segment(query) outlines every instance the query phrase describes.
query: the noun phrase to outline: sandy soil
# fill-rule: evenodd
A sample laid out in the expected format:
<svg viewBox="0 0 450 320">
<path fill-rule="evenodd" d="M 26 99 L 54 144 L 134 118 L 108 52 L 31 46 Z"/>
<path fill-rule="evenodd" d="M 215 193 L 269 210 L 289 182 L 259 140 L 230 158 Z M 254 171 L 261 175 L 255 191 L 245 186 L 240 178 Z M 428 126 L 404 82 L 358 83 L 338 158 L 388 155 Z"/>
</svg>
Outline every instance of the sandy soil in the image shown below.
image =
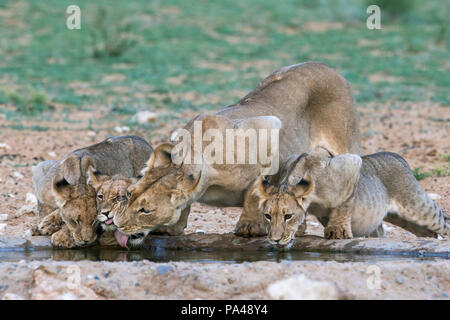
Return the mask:
<svg viewBox="0 0 450 320">
<path fill-rule="evenodd" d="M 90 279 L 87 285 L 93 288 L 93 297 L 124 298 L 268 298 L 265 289 L 268 283 L 295 273 L 304 273 L 314 279 L 327 279 L 336 282 L 351 298 L 444 298 L 450 293 L 448 278 L 450 261 L 430 262 L 380 262 L 384 279 L 381 289 L 377 291 L 370 291 L 360 283 L 365 283 L 367 264 L 362 263 L 304 262 L 293 262 L 289 264 L 262 262 L 234 266 L 214 265 L 196 265 L 185 263 L 170 263 L 171 271 L 164 274 L 157 274 L 158 264 L 144 261 L 137 263 L 120 263 L 80 262 L 76 264 L 85 276 L 99 274 L 100 280 Z M 33 212 L 16 217 L 16 213 L 25 204 L 26 194 L 32 192 L 31 181 L 31 165 L 47 159 L 57 159 L 67 152 L 100 141 L 106 137 L 119 134 L 112 129 L 105 129 L 104 125 L 96 127 L 94 119 L 103 117 L 106 111 L 101 109 L 95 114 L 88 112 L 74 112 L 69 118 L 80 122 L 67 122 L 53 121 L 43 122 L 23 121 L 24 126 L 38 125 L 49 127 L 49 131 L 14 130 L 7 127 L 10 123 L 0 117 L 0 215 L 7 215 L 6 225 L 2 234 L 19 236 L 23 235 L 40 220 Z M 395 108 L 389 107 L 392 103 L 381 104 L 373 103 L 358 107 L 361 117 L 361 128 L 364 154 L 379 151 L 391 151 L 399 153 L 407 160 L 412 168 L 423 167 L 423 172 L 445 167 L 448 172 L 449 162 L 442 155 L 450 155 L 449 122 L 450 110 L 448 106 L 431 105 L 426 103 L 396 102 Z M 194 204 L 186 232 L 226 233 L 232 231 L 241 213 L 241 208 L 218 208 Z M 34 262 L 30 264 L 0 263 L 0 296 L 7 292 L 13 292 L 27 298 L 35 298 L 31 284 L 34 270 L 42 263 Z M 436 201 L 442 209 L 448 212 L 450 207 L 450 176 L 435 176 L 419 181 L 426 192 L 438 194 Z M 387 236 L 401 240 L 411 239 L 416 236 L 386 223 Z M 158 137 L 166 136 L 183 123 L 174 119 L 173 123 L 163 124 L 152 133 Z M 315 218 L 309 217 L 307 234 L 322 235 L 323 229 Z M 57 274 L 53 277 L 59 278 L 62 269 L 71 263 L 45 263 L 45 268 Z M 207 269 L 217 269 L 219 276 L 213 276 Z M 88 119 L 93 119 L 93 128 L 87 129 Z M 402 283 L 394 281 L 399 275 L 405 279 Z M 183 119 L 189 119 L 194 115 L 186 112 Z M 153 146 L 159 141 L 157 137 L 150 140 Z M 113 275 L 107 278 L 100 275 L 109 272 Z M 144 132 L 130 132 L 134 134 L 146 136 Z M 228 270 L 232 273 L 228 275 L 223 270 Z M 154 284 L 148 287 L 149 279 Z M 109 126 L 114 128 L 119 123 Z M 114 289 L 116 285 L 122 289 Z"/>
</svg>

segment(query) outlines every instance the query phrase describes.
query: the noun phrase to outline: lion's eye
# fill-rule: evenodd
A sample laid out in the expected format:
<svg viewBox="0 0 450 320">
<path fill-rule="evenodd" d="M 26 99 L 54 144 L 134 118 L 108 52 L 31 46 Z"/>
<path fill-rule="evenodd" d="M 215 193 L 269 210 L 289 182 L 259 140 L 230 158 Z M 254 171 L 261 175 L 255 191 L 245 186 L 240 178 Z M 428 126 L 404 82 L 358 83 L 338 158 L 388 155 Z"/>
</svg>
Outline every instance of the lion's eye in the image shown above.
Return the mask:
<svg viewBox="0 0 450 320">
<path fill-rule="evenodd" d="M 284 216 L 284 220 L 286 221 L 292 218 L 293 215 L 291 214 L 287 214 L 285 215 Z"/>
<path fill-rule="evenodd" d="M 143 215 L 150 215 L 153 211 L 154 210 L 148 211 L 143 208 L 141 208 L 138 212 Z"/>
<path fill-rule="evenodd" d="M 271 220 L 271 215 L 270 214 L 266 214 L 264 215 L 267 220 Z"/>
<path fill-rule="evenodd" d="M 99 194 L 98 196 L 97 194 L 97 198 L 100 200 L 103 200 L 104 196 L 103 198 L 103 195 Z"/>
</svg>

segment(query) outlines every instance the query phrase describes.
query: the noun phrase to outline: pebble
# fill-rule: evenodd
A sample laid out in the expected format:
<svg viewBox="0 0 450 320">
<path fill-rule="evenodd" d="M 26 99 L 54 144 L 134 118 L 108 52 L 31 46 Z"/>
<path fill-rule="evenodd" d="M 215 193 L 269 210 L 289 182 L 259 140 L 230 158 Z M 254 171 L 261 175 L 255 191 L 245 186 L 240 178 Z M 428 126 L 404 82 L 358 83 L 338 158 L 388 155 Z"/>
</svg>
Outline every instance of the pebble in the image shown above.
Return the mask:
<svg viewBox="0 0 450 320">
<path fill-rule="evenodd" d="M 3 149 L 10 150 L 11 148 L 8 144 L 4 143 L 0 143 L 0 149 Z"/>
<path fill-rule="evenodd" d="M 154 122 L 156 121 L 158 117 L 156 113 L 149 111 L 140 111 L 134 115 L 133 118 L 134 121 L 139 123 L 140 124 L 144 124 Z"/>
<path fill-rule="evenodd" d="M 438 200 L 442 198 L 439 194 L 433 193 L 428 193 L 427 195 L 433 200 Z"/>
<path fill-rule="evenodd" d="M 21 296 L 13 293 L 5 293 L 3 297 L 2 296 L 2 300 L 23 300 L 25 299 Z"/>
<path fill-rule="evenodd" d="M 19 179 L 23 179 L 24 177 L 24 175 L 17 171 L 16 170 L 13 174 L 14 177 Z"/>
<path fill-rule="evenodd" d="M 0 223 L 0 234 L 4 232 L 7 225 L 6 223 Z"/>
<path fill-rule="evenodd" d="M 26 202 L 30 204 L 37 205 L 38 203 L 37 197 L 32 193 L 27 193 L 26 196 Z"/>
<path fill-rule="evenodd" d="M 396 282 L 399 284 L 403 284 L 404 282 L 404 278 L 400 276 L 397 276 L 396 278 Z"/>
<path fill-rule="evenodd" d="M 8 214 L 0 214 L 0 221 L 4 221 L 8 220 Z"/>
<path fill-rule="evenodd" d="M 25 231 L 23 237 L 23 238 L 28 239 L 30 239 L 32 235 L 32 231 L 33 230 L 29 229 Z"/>
<path fill-rule="evenodd" d="M 90 131 L 86 134 L 91 137 L 95 137 L 96 136 L 96 132 L 92 131 Z"/>
<path fill-rule="evenodd" d="M 205 234 L 205 231 L 201 229 L 196 229 L 195 233 L 198 234 Z"/>
<path fill-rule="evenodd" d="M 129 132 L 130 130 L 130 128 L 126 126 L 116 126 L 114 129 L 116 132 L 121 133 Z"/>
<path fill-rule="evenodd" d="M 48 155 L 51 157 L 56 157 L 56 153 L 54 152 L 48 152 Z"/>
<path fill-rule="evenodd" d="M 156 270 L 158 274 L 165 274 L 170 271 L 173 271 L 173 267 L 172 266 L 164 265 L 160 265 L 162 266 L 157 266 Z"/>
</svg>

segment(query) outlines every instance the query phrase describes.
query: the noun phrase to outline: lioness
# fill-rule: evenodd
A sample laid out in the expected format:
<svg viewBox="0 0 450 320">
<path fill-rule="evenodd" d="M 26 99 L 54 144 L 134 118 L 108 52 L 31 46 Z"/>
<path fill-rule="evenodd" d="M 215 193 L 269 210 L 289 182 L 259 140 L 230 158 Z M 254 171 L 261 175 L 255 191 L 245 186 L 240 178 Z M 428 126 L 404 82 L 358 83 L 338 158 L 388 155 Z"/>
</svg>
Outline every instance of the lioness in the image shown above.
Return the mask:
<svg viewBox="0 0 450 320">
<path fill-rule="evenodd" d="M 255 89 L 237 103 L 208 116 L 199 116 L 188 123 L 185 128 L 191 135 L 191 144 L 195 137 L 195 125 L 197 121 L 202 121 L 201 133 L 204 138 L 209 129 L 216 129 L 225 137 L 227 129 L 279 129 L 279 160 L 282 161 L 292 154 L 307 152 L 321 144 L 336 154 L 350 152 L 360 154 L 360 138 L 357 115 L 349 85 L 337 72 L 322 63 L 309 62 L 281 68 L 270 75 Z M 211 164 L 204 161 L 200 163 L 187 163 L 195 154 L 186 155 L 182 162 L 172 160 L 172 155 L 178 152 L 173 143 L 163 143 L 156 148 L 143 172 L 143 177 L 135 184 L 129 187 L 130 195 L 128 209 L 114 216 L 114 222 L 122 232 L 131 235 L 164 226 L 172 225 L 179 226 L 181 231 L 186 217 L 189 213 L 190 205 L 195 201 L 216 206 L 243 206 L 244 196 L 262 170 L 263 164 L 228 164 L 220 161 Z M 244 211 L 235 229 L 236 235 L 247 236 L 264 235 L 266 230 L 256 206 Z"/>
<path fill-rule="evenodd" d="M 387 152 L 382 152 L 360 157 L 354 154 L 346 154 L 333 157 L 319 152 L 292 156 L 293 160 L 283 176 L 275 184 L 262 178 L 256 180 L 255 193 L 258 199 L 258 204 L 269 229 L 268 240 L 272 245 L 289 246 L 293 243 L 297 227 L 305 221 L 306 212 L 312 204 L 332 210 L 324 211 L 327 215 L 317 215 L 317 211 L 312 211 L 325 226 L 325 237 L 329 239 L 343 239 L 370 236 L 388 214 L 397 215 L 413 224 L 424 227 L 443 236 L 450 236 L 450 218 L 426 194 L 418 184 L 406 161 L 399 155 Z"/>
<path fill-rule="evenodd" d="M 91 166 L 96 169 L 96 174 L 102 174 L 112 176 L 119 173 L 127 177 L 137 176 L 144 166 L 153 151 L 150 145 L 142 138 L 135 136 L 121 136 L 107 139 L 97 144 L 81 149 L 76 150 L 63 156 L 59 161 L 46 161 L 39 164 L 33 169 L 33 185 L 35 194 L 37 195 L 40 215 L 44 217 L 35 231 L 39 234 L 52 235 L 52 244 L 56 246 L 65 247 L 84 246 L 93 243 L 97 237 L 95 218 L 97 214 L 96 207 L 96 191 L 87 184 L 87 169 Z"/>
</svg>

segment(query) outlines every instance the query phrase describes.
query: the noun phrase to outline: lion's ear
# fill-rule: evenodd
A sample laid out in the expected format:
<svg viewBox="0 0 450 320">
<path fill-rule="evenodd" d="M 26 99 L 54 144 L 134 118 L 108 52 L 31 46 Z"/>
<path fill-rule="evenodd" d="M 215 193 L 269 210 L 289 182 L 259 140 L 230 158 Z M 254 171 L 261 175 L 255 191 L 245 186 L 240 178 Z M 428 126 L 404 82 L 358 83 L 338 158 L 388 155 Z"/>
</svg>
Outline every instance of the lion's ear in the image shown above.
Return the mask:
<svg viewBox="0 0 450 320">
<path fill-rule="evenodd" d="M 172 162 L 171 154 L 174 147 L 175 146 L 171 143 L 165 142 L 167 143 L 162 143 L 155 147 L 154 152 L 153 152 L 148 161 L 145 168 L 142 170 L 141 175 L 145 176 L 145 174 L 151 170 L 153 168 L 160 167 L 164 167 L 170 165 Z"/>
<path fill-rule="evenodd" d="M 98 174 L 95 169 L 91 166 L 90 165 L 87 171 L 87 178 L 86 180 L 88 185 L 92 186 L 95 190 L 97 192 L 100 188 L 102 184 L 102 181 L 98 178 Z"/>
<path fill-rule="evenodd" d="M 313 180 L 310 175 L 306 174 L 303 178 L 299 179 L 295 185 L 289 187 L 294 195 L 298 204 L 305 210 L 304 204 L 304 200 L 310 196 L 314 190 L 315 184 Z"/>
<path fill-rule="evenodd" d="M 52 191 L 58 204 L 61 206 L 67 201 L 71 199 L 76 187 L 71 185 L 65 178 L 55 178 L 52 184 Z"/>
<path fill-rule="evenodd" d="M 253 186 L 253 195 L 257 197 L 258 199 L 258 209 L 262 209 L 264 205 L 269 198 L 270 197 L 268 193 L 267 194 L 266 189 L 269 185 L 269 183 L 265 176 L 261 176 L 256 179 L 256 180 Z"/>
<path fill-rule="evenodd" d="M 311 154 L 321 155 L 324 156 L 329 157 L 331 158 L 336 156 L 337 154 L 334 152 L 330 150 L 324 146 L 316 146 L 311 152 Z"/>
</svg>

